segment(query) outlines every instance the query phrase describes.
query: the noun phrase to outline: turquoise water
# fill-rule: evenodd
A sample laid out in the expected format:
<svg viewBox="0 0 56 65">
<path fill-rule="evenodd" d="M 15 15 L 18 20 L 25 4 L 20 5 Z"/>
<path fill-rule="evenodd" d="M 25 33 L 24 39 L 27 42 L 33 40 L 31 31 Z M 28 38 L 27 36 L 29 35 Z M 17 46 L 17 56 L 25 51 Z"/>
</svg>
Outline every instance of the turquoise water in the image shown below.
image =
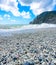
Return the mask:
<svg viewBox="0 0 56 65">
<path fill-rule="evenodd" d="M 48 24 L 45 23 L 41 24 L 33 24 L 35 25 L 31 24 L 32 25 L 26 24 L 20 24 L 22 25 L 18 24 L 8 25 L 9 24 L 5 25 L 0 25 L 0 29 L 32 29 L 41 28 L 45 28 L 56 27 L 56 24 Z"/>
<path fill-rule="evenodd" d="M 0 29 L 10 29 L 19 28 L 25 25 L 22 24 L 21 25 L 19 24 L 15 24 L 11 25 L 5 24 L 7 25 L 0 25 Z"/>
</svg>

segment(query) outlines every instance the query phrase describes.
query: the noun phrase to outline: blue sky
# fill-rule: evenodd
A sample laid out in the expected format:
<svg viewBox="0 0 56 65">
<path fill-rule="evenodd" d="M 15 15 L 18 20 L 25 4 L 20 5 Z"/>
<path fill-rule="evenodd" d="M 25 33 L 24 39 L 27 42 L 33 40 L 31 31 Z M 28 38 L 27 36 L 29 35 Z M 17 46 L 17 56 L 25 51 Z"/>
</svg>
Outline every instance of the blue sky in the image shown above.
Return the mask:
<svg viewBox="0 0 56 65">
<path fill-rule="evenodd" d="M 31 21 L 38 15 L 45 11 L 54 11 L 55 10 L 56 12 L 56 0 L 0 0 L 0 24 L 27 24 Z"/>
</svg>

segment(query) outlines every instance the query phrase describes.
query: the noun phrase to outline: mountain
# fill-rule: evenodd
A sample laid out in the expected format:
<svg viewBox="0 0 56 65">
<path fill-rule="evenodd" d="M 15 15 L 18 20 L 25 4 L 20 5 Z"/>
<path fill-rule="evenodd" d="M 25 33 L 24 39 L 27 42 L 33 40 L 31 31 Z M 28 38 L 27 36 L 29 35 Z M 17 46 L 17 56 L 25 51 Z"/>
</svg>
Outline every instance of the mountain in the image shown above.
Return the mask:
<svg viewBox="0 0 56 65">
<path fill-rule="evenodd" d="M 52 24 L 56 24 L 56 11 L 47 11 L 45 12 L 44 12 L 36 17 L 33 21 L 30 22 L 30 24 L 38 24 L 45 23 Z"/>
</svg>

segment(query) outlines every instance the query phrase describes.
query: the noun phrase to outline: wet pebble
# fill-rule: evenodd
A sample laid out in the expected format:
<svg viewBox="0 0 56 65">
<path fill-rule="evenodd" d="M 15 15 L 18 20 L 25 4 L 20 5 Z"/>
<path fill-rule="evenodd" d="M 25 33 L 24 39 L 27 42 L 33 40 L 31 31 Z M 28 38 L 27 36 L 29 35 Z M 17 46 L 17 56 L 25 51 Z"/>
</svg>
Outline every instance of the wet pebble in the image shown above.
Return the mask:
<svg viewBox="0 0 56 65">
<path fill-rule="evenodd" d="M 32 63 L 31 63 L 27 61 L 22 65 L 34 65 L 33 61 Z"/>
<path fill-rule="evenodd" d="M 13 59 L 14 63 L 17 59 L 17 57 L 14 57 Z"/>
</svg>

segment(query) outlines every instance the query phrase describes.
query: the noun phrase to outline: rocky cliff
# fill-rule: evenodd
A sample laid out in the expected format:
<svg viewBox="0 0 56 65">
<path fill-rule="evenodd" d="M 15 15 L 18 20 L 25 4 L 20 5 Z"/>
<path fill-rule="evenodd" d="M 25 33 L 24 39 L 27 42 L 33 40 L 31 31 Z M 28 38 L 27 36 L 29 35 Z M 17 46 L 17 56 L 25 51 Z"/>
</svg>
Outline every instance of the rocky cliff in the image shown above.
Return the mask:
<svg viewBox="0 0 56 65">
<path fill-rule="evenodd" d="M 45 23 L 52 24 L 56 24 L 56 11 L 46 11 L 48 12 L 44 12 L 36 17 L 33 21 L 30 22 L 30 24 L 38 24 Z"/>
</svg>

